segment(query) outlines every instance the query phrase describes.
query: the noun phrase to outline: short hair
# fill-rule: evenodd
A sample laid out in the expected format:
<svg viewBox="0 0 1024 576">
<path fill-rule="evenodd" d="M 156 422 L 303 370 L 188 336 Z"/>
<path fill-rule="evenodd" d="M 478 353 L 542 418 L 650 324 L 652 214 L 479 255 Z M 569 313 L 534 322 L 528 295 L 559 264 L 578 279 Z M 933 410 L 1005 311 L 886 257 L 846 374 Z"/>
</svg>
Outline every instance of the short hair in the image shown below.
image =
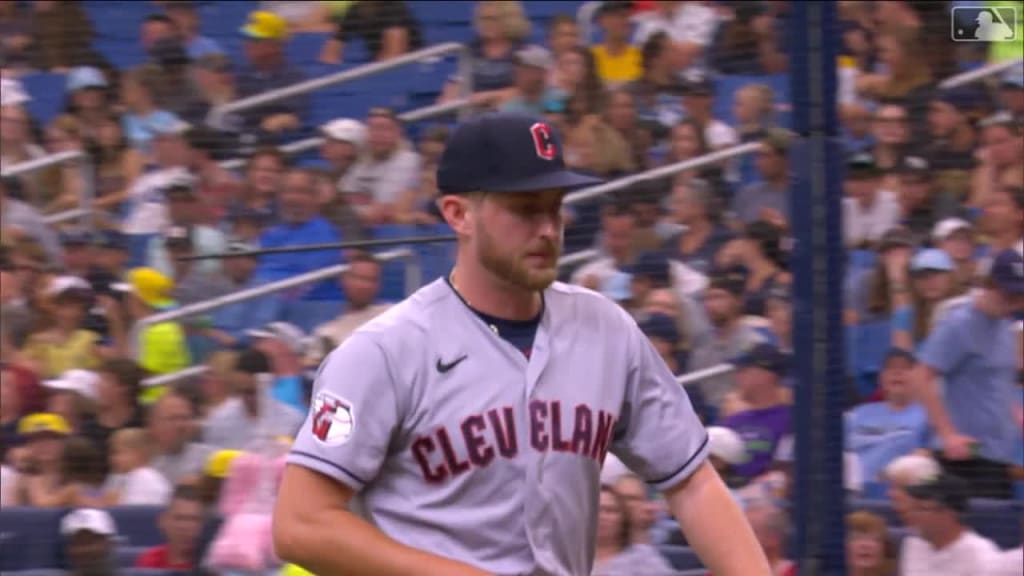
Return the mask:
<svg viewBox="0 0 1024 576">
<path fill-rule="evenodd" d="M 361 250 L 358 250 L 351 254 L 348 260 L 349 265 L 353 265 L 357 263 L 370 263 L 379 267 L 381 264 L 380 260 L 373 254 L 369 252 Z"/>
<path fill-rule="evenodd" d="M 261 351 L 254 348 L 248 348 L 239 354 L 235 367 L 239 371 L 248 374 L 260 374 L 269 373 L 271 370 L 270 362 L 267 356 Z"/>
<path fill-rule="evenodd" d="M 653 60 L 663 54 L 667 50 L 669 37 L 664 31 L 659 31 L 648 38 L 643 44 L 641 48 L 641 59 L 643 68 L 648 69 L 651 65 Z"/>
<path fill-rule="evenodd" d="M 165 14 L 161 13 L 155 13 L 147 16 L 143 19 L 143 24 L 150 23 L 162 23 L 176 28 L 177 27 L 174 21 L 170 17 Z"/>
<path fill-rule="evenodd" d="M 551 18 L 548 24 L 547 32 L 550 36 L 559 26 L 567 24 L 576 26 L 577 22 L 573 16 L 566 14 L 557 14 Z"/>
<path fill-rule="evenodd" d="M 106 361 L 98 367 L 98 372 L 108 374 L 112 376 L 120 386 L 125 387 L 132 398 L 136 398 L 139 394 L 143 381 L 146 376 L 146 372 L 139 364 L 132 360 L 123 358 L 114 358 Z"/>
<path fill-rule="evenodd" d="M 98 485 L 102 483 L 106 475 L 106 463 L 103 458 L 103 454 L 93 441 L 81 436 L 72 436 L 65 441 L 62 454 L 61 465 L 61 475 L 64 483 L 75 483 L 80 482 L 92 485 Z"/>
<path fill-rule="evenodd" d="M 144 430 L 140 428 L 123 428 L 114 432 L 110 438 L 110 446 L 131 450 L 141 451 L 147 454 L 149 453 L 150 440 L 150 435 Z"/>
<path fill-rule="evenodd" d="M 246 167 L 246 171 L 250 170 L 256 159 L 267 156 L 275 158 L 281 166 L 286 168 L 290 165 L 287 157 L 279 148 L 272 146 L 262 146 L 257 148 L 249 155 Z"/>
</svg>

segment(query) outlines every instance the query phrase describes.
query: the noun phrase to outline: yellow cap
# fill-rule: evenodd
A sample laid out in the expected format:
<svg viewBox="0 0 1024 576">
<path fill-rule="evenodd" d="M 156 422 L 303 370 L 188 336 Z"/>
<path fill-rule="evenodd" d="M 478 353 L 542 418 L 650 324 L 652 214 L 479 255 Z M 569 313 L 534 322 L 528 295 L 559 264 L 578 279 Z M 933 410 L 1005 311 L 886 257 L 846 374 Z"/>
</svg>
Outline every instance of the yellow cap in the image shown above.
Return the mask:
<svg viewBox="0 0 1024 576">
<path fill-rule="evenodd" d="M 49 433 L 63 436 L 71 434 L 71 428 L 63 417 L 57 414 L 51 413 L 35 413 L 24 417 L 19 421 L 17 429 L 18 434 L 23 436 Z"/>
<path fill-rule="evenodd" d="M 288 25 L 286 20 L 274 13 L 266 11 L 255 11 L 250 14 L 246 23 L 240 31 L 243 35 L 251 39 L 264 40 L 281 40 L 287 37 L 288 33 Z"/>
<path fill-rule="evenodd" d="M 207 459 L 204 471 L 205 475 L 215 478 L 223 479 L 227 477 L 231 465 L 234 459 L 241 455 L 243 451 L 235 450 L 221 450 L 214 453 Z"/>
<path fill-rule="evenodd" d="M 296 565 L 292 564 L 287 564 L 282 568 L 281 572 L 281 576 L 316 576 L 312 573 Z"/>
<path fill-rule="evenodd" d="M 173 279 L 152 268 L 136 268 L 129 271 L 127 275 L 127 282 L 121 286 L 137 296 L 143 303 L 153 308 L 165 308 L 174 304 L 173 293 L 175 285 Z"/>
</svg>

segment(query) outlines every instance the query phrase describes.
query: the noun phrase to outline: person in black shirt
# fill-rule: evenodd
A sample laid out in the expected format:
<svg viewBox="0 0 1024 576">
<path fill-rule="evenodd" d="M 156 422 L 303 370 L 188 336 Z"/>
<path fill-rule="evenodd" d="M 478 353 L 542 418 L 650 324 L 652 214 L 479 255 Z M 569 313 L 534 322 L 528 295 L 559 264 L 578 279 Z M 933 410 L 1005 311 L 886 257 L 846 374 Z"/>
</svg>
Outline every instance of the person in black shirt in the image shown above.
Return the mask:
<svg viewBox="0 0 1024 576">
<path fill-rule="evenodd" d="M 336 23 L 336 32 L 334 37 L 326 42 L 321 52 L 320 61 L 327 64 L 336 64 L 342 61 L 345 46 L 357 37 L 363 41 L 372 59 L 376 61 L 385 60 L 423 48 L 423 39 L 420 27 L 405 2 L 401 1 L 380 2 L 376 1 L 359 1 L 354 3 Z"/>
<path fill-rule="evenodd" d="M 132 360 L 116 358 L 107 361 L 97 369 L 100 379 L 95 415 L 87 418 L 81 425 L 81 435 L 93 441 L 102 453 L 102 460 L 105 464 L 109 462 L 109 437 L 119 429 L 145 427 L 145 415 L 137 400 L 145 374 L 144 370 Z"/>
</svg>

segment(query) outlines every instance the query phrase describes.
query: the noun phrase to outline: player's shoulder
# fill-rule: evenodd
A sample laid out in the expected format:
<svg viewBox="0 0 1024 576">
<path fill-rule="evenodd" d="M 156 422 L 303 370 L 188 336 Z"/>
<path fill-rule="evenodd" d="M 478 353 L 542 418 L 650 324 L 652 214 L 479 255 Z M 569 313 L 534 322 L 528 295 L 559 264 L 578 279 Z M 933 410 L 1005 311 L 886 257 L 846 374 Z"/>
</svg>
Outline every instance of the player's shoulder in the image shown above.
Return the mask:
<svg viewBox="0 0 1024 576">
<path fill-rule="evenodd" d="M 570 309 L 576 318 L 590 318 L 635 325 L 636 321 L 627 311 L 615 302 L 602 294 L 593 290 L 581 286 L 560 282 L 554 282 L 547 290 L 545 294 L 547 305 L 553 307 L 558 313 L 562 309 Z"/>
</svg>

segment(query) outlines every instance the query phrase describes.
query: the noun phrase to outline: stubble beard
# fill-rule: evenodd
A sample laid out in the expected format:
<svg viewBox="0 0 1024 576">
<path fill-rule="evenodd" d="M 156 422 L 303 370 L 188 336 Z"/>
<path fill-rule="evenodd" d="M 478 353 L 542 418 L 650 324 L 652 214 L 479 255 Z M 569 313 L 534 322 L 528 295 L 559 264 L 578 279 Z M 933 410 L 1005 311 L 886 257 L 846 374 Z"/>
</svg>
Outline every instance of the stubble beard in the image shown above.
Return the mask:
<svg viewBox="0 0 1024 576">
<path fill-rule="evenodd" d="M 478 240 L 477 255 L 481 265 L 491 273 L 500 279 L 512 285 L 526 290 L 541 291 L 549 287 L 558 278 L 557 262 L 560 255 L 560 249 L 557 244 L 551 247 L 553 256 L 551 265 L 543 268 L 532 268 L 527 266 L 525 259 L 515 255 L 505 255 L 498 247 L 499 242 L 483 227 L 478 227 L 476 236 Z"/>
</svg>

